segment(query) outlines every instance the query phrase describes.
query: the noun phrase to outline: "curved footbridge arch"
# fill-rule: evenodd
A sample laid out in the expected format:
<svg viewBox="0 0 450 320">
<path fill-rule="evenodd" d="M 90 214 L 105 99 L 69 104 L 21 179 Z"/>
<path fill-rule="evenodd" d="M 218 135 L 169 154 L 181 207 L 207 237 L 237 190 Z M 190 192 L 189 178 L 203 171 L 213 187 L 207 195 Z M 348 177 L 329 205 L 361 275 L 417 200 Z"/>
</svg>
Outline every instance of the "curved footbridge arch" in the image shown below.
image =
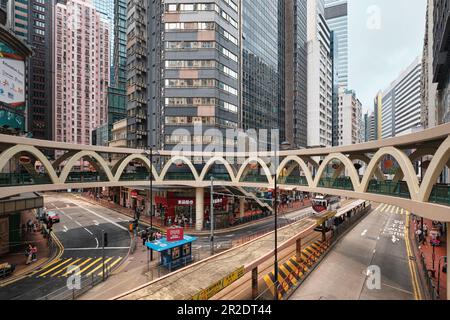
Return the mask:
<svg viewBox="0 0 450 320">
<path fill-rule="evenodd" d="M 279 159 L 274 159 L 274 152 L 240 153 L 218 152 L 158 151 L 152 157 L 161 157 L 160 166 L 151 165 L 147 154 L 142 150 L 134 149 L 87 146 L 4 135 L 0 136 L 0 198 L 8 197 L 19 193 L 100 187 L 109 187 L 120 186 L 127 187 L 148 185 L 150 167 L 154 186 L 185 186 L 200 189 L 210 187 L 209 176 L 214 176 L 213 168 L 216 164 L 225 168 L 216 178 L 217 184 L 224 186 L 270 189 L 274 187 L 274 175 L 276 170 L 280 187 L 284 189 L 336 195 L 390 204 L 401 207 L 420 216 L 444 222 L 450 222 L 450 188 L 448 184 L 438 182 L 445 167 L 450 165 L 450 123 L 441 126 L 404 136 L 379 141 L 341 147 L 278 151 Z M 40 170 L 27 175 L 23 170 L 10 172 L 11 163 L 17 163 L 17 157 L 24 154 L 31 157 L 35 164 L 39 162 Z M 417 173 L 414 160 L 421 155 L 433 156 L 422 179 Z M 382 173 L 382 165 L 385 158 L 394 159 L 397 170 L 393 178 Z M 87 173 L 74 172 L 78 162 L 88 159 L 93 169 Z M 362 174 L 355 166 L 354 161 L 364 162 L 365 170 Z M 136 172 L 131 164 L 138 161 L 144 171 Z M 80 181 L 68 178 L 76 174 L 90 179 Z M 45 174 L 46 179 L 35 179 L 36 175 Z M 186 180 L 186 173 L 193 179 Z M 185 173 L 177 177 L 180 170 Z M 223 179 L 224 174 L 229 178 Z"/>
</svg>

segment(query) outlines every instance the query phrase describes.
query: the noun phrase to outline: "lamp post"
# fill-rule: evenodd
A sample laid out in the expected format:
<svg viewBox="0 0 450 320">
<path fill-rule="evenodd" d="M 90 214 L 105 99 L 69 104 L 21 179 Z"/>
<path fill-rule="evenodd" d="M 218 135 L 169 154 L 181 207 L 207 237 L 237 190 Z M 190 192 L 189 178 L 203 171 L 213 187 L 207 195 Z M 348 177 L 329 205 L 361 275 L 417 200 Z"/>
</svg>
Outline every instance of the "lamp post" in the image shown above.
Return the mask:
<svg viewBox="0 0 450 320">
<path fill-rule="evenodd" d="M 275 198 L 273 204 L 274 202 L 274 229 L 275 227 L 274 234 L 275 239 L 274 258 L 274 279 L 275 279 L 274 283 L 275 287 L 274 294 L 274 300 L 278 300 L 278 273 L 279 275 L 278 266 L 278 246 L 277 235 L 278 223 L 277 219 L 278 211 L 278 189 L 277 182 L 278 176 L 277 171 L 278 167 L 274 165 L 274 189 L 275 187 L 274 194 Z M 276 146 L 274 152 L 275 150 L 275 163 L 279 164 L 278 163 L 278 151 L 277 153 L 278 146 Z M 282 142 L 280 146 L 288 146 L 291 144 L 288 142 Z"/>
<path fill-rule="evenodd" d="M 210 217 L 211 237 L 210 239 L 211 243 L 211 256 L 214 255 L 214 205 L 213 201 L 214 183 L 214 178 L 215 177 L 211 176 L 210 195 Z"/>
<path fill-rule="evenodd" d="M 153 151 L 153 147 L 150 147 L 145 153 L 148 155 L 150 164 L 149 167 L 149 193 L 150 219 L 150 223 L 151 235 L 153 232 L 153 182 L 153 174 L 152 170 L 153 166 L 153 156 L 154 152 Z M 151 250 L 150 255 L 150 260 L 153 261 L 153 250 Z M 157 151 L 154 155 L 158 155 Z"/>
</svg>

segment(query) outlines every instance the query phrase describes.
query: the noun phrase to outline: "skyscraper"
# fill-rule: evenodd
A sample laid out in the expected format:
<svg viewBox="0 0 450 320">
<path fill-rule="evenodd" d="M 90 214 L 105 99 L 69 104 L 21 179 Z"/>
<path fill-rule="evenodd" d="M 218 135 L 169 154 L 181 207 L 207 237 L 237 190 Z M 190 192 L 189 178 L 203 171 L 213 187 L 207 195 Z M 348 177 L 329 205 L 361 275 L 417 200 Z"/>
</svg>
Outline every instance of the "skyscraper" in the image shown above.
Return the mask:
<svg viewBox="0 0 450 320">
<path fill-rule="evenodd" d="M 383 92 L 382 101 L 382 138 L 385 139 L 407 133 L 414 129 L 421 124 L 421 82 L 422 62 L 420 58 L 416 58 L 413 63 L 404 70 L 396 80 L 392 82 L 390 86 Z"/>
<path fill-rule="evenodd" d="M 90 0 L 68 0 L 66 4 L 58 3 L 55 7 L 55 38 L 54 42 L 55 62 L 54 90 L 55 112 L 54 128 L 56 141 L 83 144 L 91 144 L 91 132 L 107 122 L 107 90 L 109 83 L 110 68 L 109 57 L 109 26 L 103 22 Z"/>
<path fill-rule="evenodd" d="M 149 70 L 146 81 L 148 87 L 146 91 L 148 108 L 145 115 L 149 120 L 147 124 L 148 140 L 135 146 L 140 147 L 155 146 L 159 148 L 170 149 L 182 142 L 196 142 L 196 145 L 208 145 L 217 142 L 218 137 L 207 131 L 212 128 L 219 129 L 225 138 L 225 129 L 238 129 L 240 105 L 240 76 L 239 63 L 240 49 L 239 8 L 234 0 L 194 3 L 188 0 L 164 2 L 159 1 L 149 1 L 146 15 L 148 20 L 146 53 Z M 145 30 L 132 32 L 130 24 L 128 30 L 128 49 L 133 45 L 133 36 L 138 42 Z M 128 73 L 128 80 L 134 80 L 129 68 Z M 201 123 L 203 132 L 197 132 L 194 127 L 198 128 Z M 234 144 L 234 141 L 225 140 L 224 144 Z M 129 6 L 128 11 L 129 22 L 132 14 Z M 132 58 L 128 55 L 128 65 L 132 64 Z M 129 118 L 129 129 L 132 125 Z M 132 112 L 129 107 L 129 117 Z M 195 141 L 189 141 L 189 136 Z M 134 20 L 139 20 L 135 15 Z M 130 87 L 128 93 L 130 98 Z"/>
<path fill-rule="evenodd" d="M 303 147 L 307 147 L 307 119 L 308 115 L 307 100 L 307 0 L 287 0 L 285 3 L 285 15 L 284 20 L 286 25 L 285 28 L 285 80 L 285 110 L 286 115 L 284 119 L 286 131 L 285 138 L 293 148 Z"/>
<path fill-rule="evenodd" d="M 334 44 L 335 48 L 333 58 L 333 62 L 337 77 L 334 82 L 339 86 L 348 87 L 348 9 L 347 0 L 325 0 L 325 18 L 328 26 L 334 35 Z"/>
<path fill-rule="evenodd" d="M 324 18 L 324 4 L 323 0 L 307 0 L 308 24 L 308 94 L 307 98 L 308 104 L 308 146 L 332 146 L 332 89 L 333 85 L 332 80 L 331 32 Z"/>
<path fill-rule="evenodd" d="M 284 61 L 284 54 L 280 42 L 284 41 L 283 28 L 279 19 L 280 11 L 284 8 L 279 0 L 265 0 L 261 2 L 244 1 L 242 9 L 243 23 L 243 37 L 242 49 L 243 55 L 242 59 L 243 63 L 243 89 L 242 94 L 243 126 L 244 130 L 255 129 L 265 129 L 269 130 L 279 128 L 281 129 L 280 136 L 284 136 L 284 127 L 280 128 L 279 124 L 280 113 L 284 113 L 284 93 L 283 89 Z M 279 98 L 283 94 L 283 101 Z"/>
<path fill-rule="evenodd" d="M 115 0 L 92 0 L 95 8 L 100 15 L 102 20 L 109 25 L 109 30 L 111 30 L 110 35 L 110 62 L 112 67 L 110 74 L 110 78 L 111 85 L 114 85 L 114 81 L 115 77 L 114 72 L 113 63 L 115 39 L 115 35 L 113 31 L 114 29 L 115 15 L 114 17 L 115 11 Z"/>
<path fill-rule="evenodd" d="M 54 114 L 52 97 L 53 93 L 52 83 L 53 73 L 52 41 L 53 39 L 53 11 L 55 0 L 44 1 L 40 0 L 10 0 L 10 11 L 12 14 L 10 24 L 14 33 L 31 47 L 34 53 L 27 65 L 26 79 L 27 103 L 27 125 L 28 131 L 32 133 L 34 138 L 52 140 L 54 135 L 52 123 L 53 123 Z"/>
</svg>

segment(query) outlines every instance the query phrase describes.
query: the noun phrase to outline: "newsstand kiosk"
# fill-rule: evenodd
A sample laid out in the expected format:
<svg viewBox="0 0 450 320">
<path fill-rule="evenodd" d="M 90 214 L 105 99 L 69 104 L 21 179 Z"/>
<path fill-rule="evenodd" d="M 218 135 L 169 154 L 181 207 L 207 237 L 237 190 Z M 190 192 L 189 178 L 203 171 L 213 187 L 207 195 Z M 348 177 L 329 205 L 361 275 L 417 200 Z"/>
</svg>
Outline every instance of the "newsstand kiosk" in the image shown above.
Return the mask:
<svg viewBox="0 0 450 320">
<path fill-rule="evenodd" d="M 151 242 L 147 242 L 146 245 L 149 249 L 161 253 L 161 265 L 165 267 L 170 271 L 186 265 L 193 261 L 192 252 L 192 243 L 198 239 L 195 237 L 184 235 L 182 228 L 169 228 L 167 231 L 167 236 Z"/>
</svg>

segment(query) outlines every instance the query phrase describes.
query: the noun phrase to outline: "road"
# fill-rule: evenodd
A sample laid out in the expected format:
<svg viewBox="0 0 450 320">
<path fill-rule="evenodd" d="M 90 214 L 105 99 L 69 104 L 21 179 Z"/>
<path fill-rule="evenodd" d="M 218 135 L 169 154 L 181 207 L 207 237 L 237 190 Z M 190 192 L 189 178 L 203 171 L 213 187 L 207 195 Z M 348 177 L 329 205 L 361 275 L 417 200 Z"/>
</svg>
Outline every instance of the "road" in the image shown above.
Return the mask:
<svg viewBox="0 0 450 320">
<path fill-rule="evenodd" d="M 0 300 L 13 299 L 40 299 L 47 296 L 52 297 L 58 294 L 71 294 L 67 289 L 67 284 L 69 280 L 68 267 L 79 267 L 77 275 L 81 276 L 81 281 L 87 283 L 93 279 L 102 278 L 103 255 L 102 244 L 102 231 L 107 233 L 108 245 L 105 251 L 105 263 L 112 268 L 119 265 L 122 260 L 127 257 L 131 241 L 127 226 L 127 220 L 119 214 L 108 209 L 81 201 L 69 196 L 57 195 L 45 196 L 45 208 L 59 213 L 61 221 L 53 226 L 53 230 L 64 247 L 64 252 L 60 258 L 44 266 L 27 277 L 4 287 L 0 291 Z"/>
<path fill-rule="evenodd" d="M 344 237 L 291 297 L 292 300 L 414 300 L 419 291 L 412 275 L 414 270 L 413 261 L 409 259 L 409 248 L 407 244 L 406 223 L 409 214 L 404 210 L 393 206 L 382 204 L 375 209 Z M 367 277 L 367 270 L 369 266 L 379 267 L 380 283 L 376 277 Z"/>
</svg>

